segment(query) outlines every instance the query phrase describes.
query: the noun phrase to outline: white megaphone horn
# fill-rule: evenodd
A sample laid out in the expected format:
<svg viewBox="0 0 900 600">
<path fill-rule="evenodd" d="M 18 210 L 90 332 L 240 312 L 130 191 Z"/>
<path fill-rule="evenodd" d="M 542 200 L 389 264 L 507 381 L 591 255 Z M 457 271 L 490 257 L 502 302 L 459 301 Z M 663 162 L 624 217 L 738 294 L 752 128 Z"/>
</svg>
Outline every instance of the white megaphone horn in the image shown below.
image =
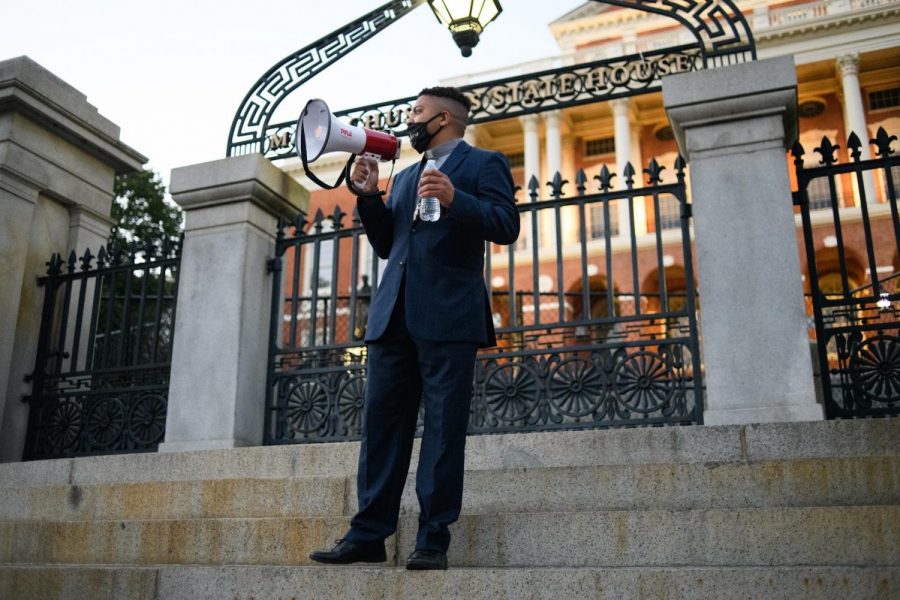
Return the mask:
<svg viewBox="0 0 900 600">
<path fill-rule="evenodd" d="M 327 189 L 331 189 L 340 185 L 356 155 L 368 156 L 381 161 L 396 160 L 400 153 L 400 140 L 390 133 L 354 126 L 343 122 L 333 115 L 324 101 L 320 99 L 312 99 L 305 106 L 298 120 L 296 131 L 299 143 L 295 146 L 308 176 L 319 185 Z M 333 152 L 349 152 L 351 156 L 341 176 L 333 187 L 322 182 L 309 171 L 308 164 L 317 160 L 324 154 Z"/>
</svg>

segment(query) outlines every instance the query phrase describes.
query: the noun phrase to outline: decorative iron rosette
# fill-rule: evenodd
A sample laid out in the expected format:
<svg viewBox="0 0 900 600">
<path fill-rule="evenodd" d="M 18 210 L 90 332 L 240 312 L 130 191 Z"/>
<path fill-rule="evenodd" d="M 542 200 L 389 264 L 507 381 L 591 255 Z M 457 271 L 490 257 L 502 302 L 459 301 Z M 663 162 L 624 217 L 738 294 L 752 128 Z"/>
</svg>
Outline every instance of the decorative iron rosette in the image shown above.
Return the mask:
<svg viewBox="0 0 900 600">
<path fill-rule="evenodd" d="M 595 411 L 603 398 L 605 384 L 602 371 L 591 361 L 580 357 L 565 360 L 558 364 L 551 373 L 548 384 L 549 402 L 554 409 L 565 416 L 578 418 L 589 415 Z"/>
<path fill-rule="evenodd" d="M 668 406 L 675 390 L 673 371 L 667 360 L 659 354 L 646 351 L 629 354 L 616 368 L 613 375 L 613 386 L 622 404 L 629 410 L 645 414 L 653 413 Z"/>
<path fill-rule="evenodd" d="M 349 378 L 340 388 L 338 392 L 338 411 L 342 423 L 348 429 L 347 433 L 351 435 L 360 435 L 362 424 L 362 416 L 364 403 L 366 384 L 366 378 L 363 374 Z"/>
<path fill-rule="evenodd" d="M 141 446 L 151 446 L 160 442 L 164 436 L 165 430 L 167 407 L 166 396 L 150 392 L 139 397 L 132 406 L 128 419 L 128 426 L 134 440 Z"/>
<path fill-rule="evenodd" d="M 85 424 L 85 431 L 91 446 L 98 448 L 107 448 L 114 444 L 119 439 L 125 427 L 126 413 L 123 403 L 116 397 L 101 397 L 92 403 L 86 411 Z"/>
<path fill-rule="evenodd" d="M 324 386 L 319 380 L 309 379 L 295 379 L 286 394 L 286 403 L 285 414 L 288 422 L 295 433 L 307 434 L 317 431 L 325 422 L 329 414 L 328 396 Z"/>
<path fill-rule="evenodd" d="M 488 373 L 484 385 L 484 403 L 490 413 L 502 421 L 511 422 L 524 419 L 530 415 L 539 404 L 540 388 L 537 376 L 524 362 L 516 362 L 498 366 Z"/>
<path fill-rule="evenodd" d="M 83 416 L 81 408 L 76 402 L 69 400 L 55 402 L 49 413 L 46 429 L 46 440 L 55 451 L 65 451 L 76 444 L 83 429 Z"/>
<path fill-rule="evenodd" d="M 852 354 L 850 360 L 850 376 L 857 398 L 857 402 L 870 407 L 871 402 L 892 403 L 900 400 L 900 338 L 879 332 L 879 335 L 870 338 L 861 343 Z"/>
</svg>

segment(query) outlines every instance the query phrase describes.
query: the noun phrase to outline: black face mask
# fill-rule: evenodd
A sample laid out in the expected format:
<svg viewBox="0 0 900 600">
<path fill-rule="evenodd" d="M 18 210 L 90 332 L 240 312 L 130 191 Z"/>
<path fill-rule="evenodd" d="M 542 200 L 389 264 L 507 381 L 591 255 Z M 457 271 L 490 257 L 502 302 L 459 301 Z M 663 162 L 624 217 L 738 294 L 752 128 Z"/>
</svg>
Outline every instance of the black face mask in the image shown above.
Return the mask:
<svg viewBox="0 0 900 600">
<path fill-rule="evenodd" d="M 442 113 L 438 113 L 425 122 L 418 122 L 408 125 L 408 134 L 411 146 L 419 153 L 423 153 L 427 148 L 434 136 L 444 128 L 443 124 L 438 130 L 433 133 L 427 132 L 427 125 L 436 118 L 440 117 Z"/>
</svg>

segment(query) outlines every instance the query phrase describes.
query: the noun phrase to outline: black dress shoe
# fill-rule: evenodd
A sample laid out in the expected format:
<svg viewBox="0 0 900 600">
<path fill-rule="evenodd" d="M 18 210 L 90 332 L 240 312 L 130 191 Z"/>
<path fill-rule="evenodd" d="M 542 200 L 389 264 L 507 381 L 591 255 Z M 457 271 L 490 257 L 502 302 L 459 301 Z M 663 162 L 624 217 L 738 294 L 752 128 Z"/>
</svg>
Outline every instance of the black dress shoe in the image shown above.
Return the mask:
<svg viewBox="0 0 900 600">
<path fill-rule="evenodd" d="M 327 564 L 350 564 L 358 562 L 376 563 L 386 561 L 386 555 L 383 542 L 361 543 L 354 542 L 343 539 L 339 539 L 331 550 L 325 550 L 313 551 L 309 556 L 314 561 Z"/>
<path fill-rule="evenodd" d="M 425 550 L 415 550 L 409 557 L 406 562 L 406 569 L 411 570 L 446 570 L 448 567 L 446 553 L 437 551 Z"/>
</svg>

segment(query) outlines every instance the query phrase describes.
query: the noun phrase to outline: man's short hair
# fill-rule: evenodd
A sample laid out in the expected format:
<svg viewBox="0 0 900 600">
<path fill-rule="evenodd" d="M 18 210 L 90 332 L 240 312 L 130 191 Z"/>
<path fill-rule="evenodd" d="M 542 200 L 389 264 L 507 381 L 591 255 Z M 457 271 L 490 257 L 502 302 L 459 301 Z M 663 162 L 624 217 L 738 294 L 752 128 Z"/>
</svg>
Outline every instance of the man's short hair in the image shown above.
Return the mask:
<svg viewBox="0 0 900 600">
<path fill-rule="evenodd" d="M 461 104 L 467 116 L 471 108 L 472 104 L 469 98 L 458 89 L 454 87 L 436 86 L 421 90 L 418 95 L 421 96 L 425 95 L 449 99 Z"/>
</svg>

